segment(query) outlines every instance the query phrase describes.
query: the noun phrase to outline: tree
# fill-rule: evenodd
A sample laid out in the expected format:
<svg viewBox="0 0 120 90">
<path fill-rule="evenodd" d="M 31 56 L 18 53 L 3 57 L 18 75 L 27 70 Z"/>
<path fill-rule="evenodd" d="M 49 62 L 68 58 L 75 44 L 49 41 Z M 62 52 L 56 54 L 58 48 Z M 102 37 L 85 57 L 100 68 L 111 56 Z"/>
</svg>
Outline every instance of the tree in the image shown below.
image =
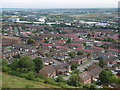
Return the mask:
<svg viewBox="0 0 120 90">
<path fill-rule="evenodd" d="M 83 46 L 86 47 L 88 45 L 85 43 L 83 43 Z"/>
<path fill-rule="evenodd" d="M 13 58 L 20 58 L 20 54 L 16 54 L 18 55 L 14 55 Z"/>
<path fill-rule="evenodd" d="M 102 44 L 104 45 L 100 46 L 106 50 L 110 47 L 106 44 Z"/>
<path fill-rule="evenodd" d="M 120 83 L 120 77 L 116 76 L 114 76 L 111 78 L 111 82 L 118 84 Z"/>
<path fill-rule="evenodd" d="M 71 70 L 73 70 L 77 69 L 78 65 L 77 64 L 73 64 L 72 66 L 71 64 Z"/>
<path fill-rule="evenodd" d="M 27 42 L 27 44 L 31 44 L 35 43 L 35 40 L 33 39 L 28 39 Z"/>
<path fill-rule="evenodd" d="M 108 37 L 109 38 L 105 38 L 104 41 L 111 42 L 117 42 L 115 39 Z"/>
<path fill-rule="evenodd" d="M 104 84 L 104 83 L 108 83 L 111 82 L 112 78 L 113 77 L 114 77 L 113 73 L 108 69 L 109 70 L 104 70 L 100 73 L 99 78 L 100 82 Z"/>
<path fill-rule="evenodd" d="M 74 75 L 71 75 L 67 83 L 69 84 L 67 85 L 76 86 L 80 86 L 80 82 L 78 76 L 76 74 L 72 74 Z"/>
<path fill-rule="evenodd" d="M 87 59 L 88 58 L 93 55 L 90 53 L 88 53 L 87 55 Z"/>
<path fill-rule="evenodd" d="M 6 60 L 4 59 L 0 60 L 2 61 L 2 66 L 8 66 L 8 64 Z"/>
<path fill-rule="evenodd" d="M 49 38 L 46 39 L 45 37 L 44 42 L 45 43 L 49 43 Z"/>
<path fill-rule="evenodd" d="M 90 85 L 86 84 L 82 87 L 87 89 L 90 88 Z"/>
<path fill-rule="evenodd" d="M 96 85 L 94 84 L 85 84 L 83 87 L 83 88 L 88 89 L 94 90 L 96 87 Z"/>
<path fill-rule="evenodd" d="M 62 76 L 60 75 L 59 75 L 56 80 L 58 82 L 64 82 L 64 80 Z"/>
<path fill-rule="evenodd" d="M 68 55 L 72 58 L 74 58 L 76 54 L 75 52 L 69 52 Z"/>
<path fill-rule="evenodd" d="M 91 34 L 89 34 L 88 33 L 87 38 L 90 38 L 91 36 Z"/>
<path fill-rule="evenodd" d="M 35 64 L 35 71 L 38 73 L 40 69 L 42 69 L 44 65 L 42 59 L 38 57 L 36 57 L 33 61 Z"/>
<path fill-rule="evenodd" d="M 82 55 L 85 54 L 81 51 L 78 51 L 77 54 L 78 55 Z"/>
<path fill-rule="evenodd" d="M 103 58 L 100 58 L 99 63 L 99 65 L 102 69 L 104 67 L 104 63 Z"/>
<path fill-rule="evenodd" d="M 48 57 L 51 55 L 49 53 L 45 53 L 45 56 Z"/>
<path fill-rule="evenodd" d="M 71 43 L 72 41 L 69 37 L 68 40 L 67 39 L 66 43 Z"/>
<path fill-rule="evenodd" d="M 34 80 L 34 72 L 30 72 L 32 71 L 28 72 L 27 77 L 28 80 Z"/>
<path fill-rule="evenodd" d="M 20 59 L 13 59 L 12 64 L 11 62 L 10 67 L 14 70 L 15 70 L 19 67 L 19 63 Z"/>
<path fill-rule="evenodd" d="M 108 83 L 109 81 L 109 77 L 106 71 L 104 70 L 100 73 L 99 78 L 100 82 L 103 83 Z"/>
<path fill-rule="evenodd" d="M 78 38 L 81 38 L 81 36 L 78 36 Z"/>
<path fill-rule="evenodd" d="M 35 63 L 34 63 L 32 59 L 31 61 L 31 58 L 27 56 L 25 56 L 21 58 L 20 59 L 18 64 L 18 68 L 27 68 L 29 72 L 30 71 L 34 71 L 35 69 Z"/>
<path fill-rule="evenodd" d="M 92 90 L 96 89 L 96 85 L 95 84 L 91 84 L 90 87 L 91 90 Z"/>
<path fill-rule="evenodd" d="M 79 73 L 80 75 L 80 71 L 77 69 L 76 68 L 73 72 L 73 73 L 78 75 Z"/>
</svg>

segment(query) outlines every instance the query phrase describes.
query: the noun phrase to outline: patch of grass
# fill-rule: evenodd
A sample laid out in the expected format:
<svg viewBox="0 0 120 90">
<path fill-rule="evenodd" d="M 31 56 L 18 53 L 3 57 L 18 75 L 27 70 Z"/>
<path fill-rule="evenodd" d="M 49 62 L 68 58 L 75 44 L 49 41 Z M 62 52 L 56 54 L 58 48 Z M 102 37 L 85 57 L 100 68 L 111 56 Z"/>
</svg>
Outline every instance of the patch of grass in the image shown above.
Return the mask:
<svg viewBox="0 0 120 90">
<path fill-rule="evenodd" d="M 17 77 L 15 76 L 9 75 L 5 73 L 2 73 L 2 87 L 5 88 L 60 88 L 60 87 L 47 84 L 45 84 L 41 82 L 39 82 L 27 80 L 24 78 Z"/>
</svg>

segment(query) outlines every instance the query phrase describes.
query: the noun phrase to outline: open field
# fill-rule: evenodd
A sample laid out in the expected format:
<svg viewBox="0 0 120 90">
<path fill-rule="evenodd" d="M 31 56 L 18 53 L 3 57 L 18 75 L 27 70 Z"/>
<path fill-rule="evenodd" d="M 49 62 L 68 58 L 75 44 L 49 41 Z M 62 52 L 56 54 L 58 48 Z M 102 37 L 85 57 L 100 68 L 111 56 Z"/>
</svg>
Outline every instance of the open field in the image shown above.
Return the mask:
<svg viewBox="0 0 120 90">
<path fill-rule="evenodd" d="M 117 14 L 105 13 L 89 13 L 91 14 L 87 14 L 75 15 L 69 15 L 72 17 L 117 17 Z"/>
</svg>

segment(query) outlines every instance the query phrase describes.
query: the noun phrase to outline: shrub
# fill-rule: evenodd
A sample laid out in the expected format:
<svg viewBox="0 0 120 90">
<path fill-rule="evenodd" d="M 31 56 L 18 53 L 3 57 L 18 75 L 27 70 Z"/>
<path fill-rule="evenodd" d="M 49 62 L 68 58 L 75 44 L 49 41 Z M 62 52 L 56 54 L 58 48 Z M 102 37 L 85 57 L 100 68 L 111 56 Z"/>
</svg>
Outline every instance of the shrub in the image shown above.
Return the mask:
<svg viewBox="0 0 120 90">
<path fill-rule="evenodd" d="M 34 81 L 41 82 L 46 82 L 44 80 L 38 77 L 34 79 L 36 80 Z"/>
<path fill-rule="evenodd" d="M 27 88 L 33 88 L 35 86 L 31 84 L 28 84 L 24 87 Z"/>
<path fill-rule="evenodd" d="M 72 66 L 71 64 L 71 70 L 73 70 L 77 69 L 78 65 L 77 64 L 73 64 Z"/>
<path fill-rule="evenodd" d="M 16 76 L 23 78 L 25 78 L 29 80 L 34 80 L 34 72 L 22 73 L 18 71 L 11 70 L 7 72 L 9 73 L 8 74 Z"/>
<path fill-rule="evenodd" d="M 34 80 L 34 72 L 28 72 L 27 75 L 26 79 L 27 78 L 29 80 Z"/>
<path fill-rule="evenodd" d="M 60 74 L 56 79 L 57 82 L 64 82 L 64 80 L 62 76 Z"/>
<path fill-rule="evenodd" d="M 24 73 L 28 73 L 28 69 L 26 68 L 17 68 L 16 70 L 19 72 Z"/>
<path fill-rule="evenodd" d="M 57 85 L 57 83 L 53 80 L 50 78 L 44 78 L 45 82 L 43 82 L 49 84 L 53 85 Z"/>
<path fill-rule="evenodd" d="M 0 58 L 0 64 L 2 62 L 2 66 L 8 66 L 8 64 L 6 60 L 2 59 L 2 60 Z"/>
<path fill-rule="evenodd" d="M 11 70 L 12 69 L 6 66 L 2 66 L 2 72 L 7 72 Z"/>
<path fill-rule="evenodd" d="M 59 84 L 52 79 L 48 77 L 42 75 L 38 75 L 39 78 L 44 80 L 44 84 L 45 83 L 53 85 L 56 85 Z"/>
<path fill-rule="evenodd" d="M 72 74 L 74 75 L 70 76 L 69 80 L 67 81 L 68 85 L 79 87 L 80 86 L 80 82 L 78 76 L 76 74 Z"/>
<path fill-rule="evenodd" d="M 44 83 L 53 85 L 57 85 L 57 82 L 56 82 L 52 79 L 48 77 L 42 75 L 38 75 L 38 78 L 42 79 L 43 81 L 44 79 Z"/>
<path fill-rule="evenodd" d="M 90 85 L 86 84 L 82 87 L 87 89 L 90 88 Z"/>
</svg>

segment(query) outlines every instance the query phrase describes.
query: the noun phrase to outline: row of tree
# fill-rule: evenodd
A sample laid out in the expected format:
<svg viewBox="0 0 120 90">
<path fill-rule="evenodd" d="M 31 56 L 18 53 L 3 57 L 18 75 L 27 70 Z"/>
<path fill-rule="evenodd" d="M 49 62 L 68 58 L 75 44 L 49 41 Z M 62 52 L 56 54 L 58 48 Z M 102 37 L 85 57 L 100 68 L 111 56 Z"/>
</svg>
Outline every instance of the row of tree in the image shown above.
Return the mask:
<svg viewBox="0 0 120 90">
<path fill-rule="evenodd" d="M 24 73 L 28 73 L 29 71 L 36 72 L 38 73 L 41 68 L 43 68 L 44 65 L 42 59 L 38 57 L 34 58 L 36 59 L 31 59 L 30 57 L 26 56 L 22 57 L 20 59 L 16 58 L 13 60 L 11 64 L 7 64 L 6 60 L 2 60 L 3 66 L 4 67 L 8 67 L 12 69 L 13 70 L 18 71 Z"/>
</svg>

